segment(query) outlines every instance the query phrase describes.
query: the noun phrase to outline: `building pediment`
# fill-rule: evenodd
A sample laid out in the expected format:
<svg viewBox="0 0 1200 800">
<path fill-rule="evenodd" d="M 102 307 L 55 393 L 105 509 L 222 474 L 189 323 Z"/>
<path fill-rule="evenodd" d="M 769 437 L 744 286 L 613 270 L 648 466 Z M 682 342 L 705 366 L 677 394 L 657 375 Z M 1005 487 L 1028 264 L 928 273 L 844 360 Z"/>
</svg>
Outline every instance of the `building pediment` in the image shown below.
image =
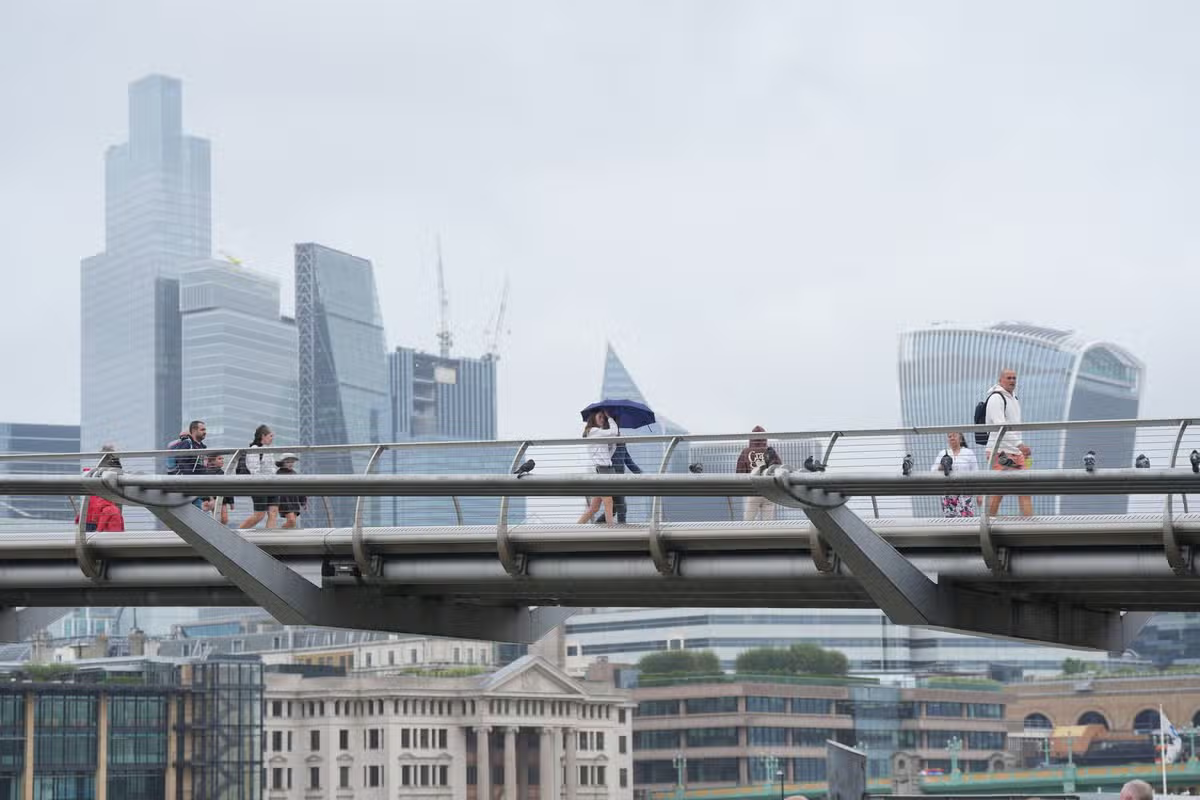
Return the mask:
<svg viewBox="0 0 1200 800">
<path fill-rule="evenodd" d="M 417 755 L 411 752 L 406 752 L 397 756 L 397 761 L 404 764 L 413 763 L 419 763 L 440 762 L 444 761 L 448 762 L 453 760 L 453 757 L 450 753 L 442 751 L 435 754 L 423 755 Z"/>
<path fill-rule="evenodd" d="M 354 760 L 353 756 L 348 752 L 341 752 L 337 757 L 337 762 L 344 764 L 348 764 L 353 762 Z"/>
<path fill-rule="evenodd" d="M 279 754 L 275 754 L 270 757 L 267 763 L 271 765 L 284 765 L 288 763 L 288 759 L 284 756 Z"/>
<path fill-rule="evenodd" d="M 304 759 L 306 764 L 315 765 L 323 763 L 324 759 L 320 755 L 314 754 L 310 754 Z"/>
<path fill-rule="evenodd" d="M 583 688 L 566 674 L 538 656 L 525 656 L 490 676 L 482 688 L 490 694 L 539 695 L 585 695 Z"/>
</svg>

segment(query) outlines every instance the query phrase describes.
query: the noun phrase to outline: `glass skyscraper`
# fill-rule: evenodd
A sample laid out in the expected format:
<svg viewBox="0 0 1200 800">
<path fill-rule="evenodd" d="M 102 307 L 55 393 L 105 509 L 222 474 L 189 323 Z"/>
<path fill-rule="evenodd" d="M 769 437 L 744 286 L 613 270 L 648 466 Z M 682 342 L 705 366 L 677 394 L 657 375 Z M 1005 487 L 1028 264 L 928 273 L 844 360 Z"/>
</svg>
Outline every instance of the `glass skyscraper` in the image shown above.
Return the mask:
<svg viewBox="0 0 1200 800">
<path fill-rule="evenodd" d="M 306 243 L 295 246 L 296 319 L 299 345 L 299 438 L 301 444 L 316 445 L 383 442 L 389 430 L 389 373 L 384 330 L 371 261 L 316 244 Z M 303 471 L 347 474 L 363 472 L 371 456 L 369 449 L 352 453 L 324 455 L 301 463 Z M 328 498 L 333 524 L 340 527 L 353 524 L 355 498 Z M 378 523 L 383 505 L 377 497 L 368 501 L 367 523 Z"/>
<path fill-rule="evenodd" d="M 79 426 L 19 423 L 0 423 L 0 453 L 79 453 Z M 73 520 L 75 512 L 68 498 L 49 496 L 0 496 L 0 519 L 23 520 Z M 78 474 L 78 462 L 30 459 L 26 460 L 0 462 L 0 473 L 47 474 Z"/>
<path fill-rule="evenodd" d="M 496 439 L 497 425 L 496 386 L 496 359 L 487 355 L 483 358 L 445 357 L 399 346 L 388 355 L 391 399 L 391 441 L 435 442 L 460 441 L 484 442 Z M 472 447 L 398 450 L 389 454 L 389 469 L 395 474 L 507 473 L 515 448 L 482 445 Z M 440 497 L 390 497 L 394 526 L 457 525 L 477 525 L 496 524 L 501 501 L 493 497 L 459 497 L 457 510 L 452 499 Z M 509 502 L 508 521 L 513 525 L 525 519 L 525 498 L 514 497 Z"/>
<path fill-rule="evenodd" d="M 162 447 L 178 434 L 182 420 L 179 279 L 185 265 L 211 255 L 210 149 L 207 141 L 182 133 L 182 87 L 177 79 L 153 75 L 132 83 L 129 90 L 129 141 L 110 148 L 106 155 L 106 235 L 104 252 L 83 261 L 81 268 L 81 334 L 82 448 L 94 451 L 108 441 L 123 449 Z"/>
<path fill-rule="evenodd" d="M 275 432 L 278 445 L 298 442 L 297 415 L 297 335 L 294 320 L 280 317 L 280 293 L 278 280 L 228 262 L 207 261 L 194 264 L 181 276 L 182 358 L 182 391 L 184 416 L 206 421 L 209 446 L 236 447 L 248 445 L 258 424 L 268 424 Z"/>
<path fill-rule="evenodd" d="M 1001 370 L 1010 367 L 1018 372 L 1018 392 L 1023 422 L 1137 418 L 1145 368 L 1134 355 L 1115 345 L 1083 338 L 1071 332 L 1026 324 L 1005 322 L 986 326 L 943 324 L 902 334 L 899 349 L 899 377 L 903 427 L 972 424 L 974 408 L 996 382 Z M 1059 468 L 1081 464 L 1083 453 L 1095 449 L 1101 467 L 1132 467 L 1136 432 L 1132 429 L 1095 429 L 1070 432 L 1032 432 L 1024 436 L 1033 449 L 1034 468 Z M 1117 514 L 1127 512 L 1126 496 L 1080 496 L 1074 497 L 1034 497 L 1035 514 Z M 928 469 L 945 445 L 944 438 L 911 436 L 907 444 L 919 467 Z M 921 516 L 940 516 L 936 498 L 914 498 L 914 511 Z M 967 439 L 983 467 L 984 448 Z"/>
</svg>

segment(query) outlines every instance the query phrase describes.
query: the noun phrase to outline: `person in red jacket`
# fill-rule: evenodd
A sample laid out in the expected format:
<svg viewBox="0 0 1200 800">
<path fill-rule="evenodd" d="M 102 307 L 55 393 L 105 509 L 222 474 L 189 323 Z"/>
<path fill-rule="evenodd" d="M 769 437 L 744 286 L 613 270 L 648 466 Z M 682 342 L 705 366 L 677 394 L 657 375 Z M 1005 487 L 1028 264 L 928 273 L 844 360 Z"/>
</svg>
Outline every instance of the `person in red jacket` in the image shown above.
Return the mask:
<svg viewBox="0 0 1200 800">
<path fill-rule="evenodd" d="M 97 496 L 88 497 L 87 513 L 85 523 L 86 530 L 90 532 L 117 532 L 124 531 L 124 525 L 122 513 L 120 507 L 111 501 Z"/>
</svg>

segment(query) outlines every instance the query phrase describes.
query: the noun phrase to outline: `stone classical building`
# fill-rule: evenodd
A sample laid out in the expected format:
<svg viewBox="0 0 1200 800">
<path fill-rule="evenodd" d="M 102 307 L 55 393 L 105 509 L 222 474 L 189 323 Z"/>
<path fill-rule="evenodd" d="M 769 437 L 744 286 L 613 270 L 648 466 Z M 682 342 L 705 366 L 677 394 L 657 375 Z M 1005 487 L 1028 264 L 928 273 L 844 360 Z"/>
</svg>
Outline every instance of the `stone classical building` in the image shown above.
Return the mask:
<svg viewBox="0 0 1200 800">
<path fill-rule="evenodd" d="M 632 703 L 628 694 L 605 684 L 573 679 L 540 657 L 527 655 L 495 673 L 465 677 L 320 675 L 331 667 L 292 665 L 267 674 L 263 781 L 266 800 L 337 798 L 419 798 L 423 800 L 623 800 L 632 798 Z"/>
<path fill-rule="evenodd" d="M 1178 728 L 1200 726 L 1200 674 L 1171 674 L 1165 673 L 1103 678 L 1081 675 L 1060 680 L 1021 683 L 1008 686 L 1013 698 L 1008 713 L 1010 720 L 1026 730 L 1033 731 L 1069 726 L 1098 724 L 1113 732 L 1128 734 L 1158 731 L 1160 705 L 1170 721 Z"/>
</svg>

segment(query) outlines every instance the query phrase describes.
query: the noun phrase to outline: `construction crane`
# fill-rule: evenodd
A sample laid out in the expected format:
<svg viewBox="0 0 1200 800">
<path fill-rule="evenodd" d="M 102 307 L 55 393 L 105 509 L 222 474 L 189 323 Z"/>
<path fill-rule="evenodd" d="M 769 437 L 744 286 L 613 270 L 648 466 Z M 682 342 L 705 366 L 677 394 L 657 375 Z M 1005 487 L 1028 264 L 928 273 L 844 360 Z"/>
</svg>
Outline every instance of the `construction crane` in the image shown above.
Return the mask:
<svg viewBox="0 0 1200 800">
<path fill-rule="evenodd" d="M 491 331 L 490 341 L 484 356 L 493 360 L 499 360 L 500 339 L 504 332 L 504 323 L 509 292 L 509 280 L 506 275 L 503 286 L 501 298 L 494 325 Z"/>
<path fill-rule="evenodd" d="M 440 322 L 437 337 L 439 344 L 439 350 L 441 358 L 449 358 L 453 341 L 453 336 L 450 330 L 448 318 L 449 306 L 448 297 L 445 286 L 444 273 L 440 235 L 437 239 L 437 267 L 440 315 Z"/>
</svg>

